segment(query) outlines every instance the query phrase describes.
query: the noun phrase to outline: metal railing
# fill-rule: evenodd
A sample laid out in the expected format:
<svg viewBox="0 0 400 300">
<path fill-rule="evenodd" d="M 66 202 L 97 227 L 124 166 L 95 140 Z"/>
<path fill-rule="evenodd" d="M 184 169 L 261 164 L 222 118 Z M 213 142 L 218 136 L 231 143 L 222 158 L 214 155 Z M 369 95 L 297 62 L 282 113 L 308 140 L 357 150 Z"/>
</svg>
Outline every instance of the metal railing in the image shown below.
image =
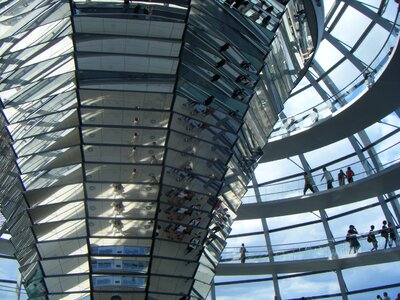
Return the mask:
<svg viewBox="0 0 400 300">
<path fill-rule="evenodd" d="M 392 29 L 389 33 L 385 43 L 379 52 L 370 64 L 365 68 L 365 72 L 360 74 L 353 80 L 336 94 L 330 96 L 329 98 L 306 110 L 286 118 L 279 120 L 275 125 L 274 129 L 269 138 L 270 141 L 276 138 L 283 138 L 298 130 L 308 128 L 313 126 L 323 119 L 330 117 L 334 112 L 332 106 L 340 101 L 347 104 L 355 100 L 364 90 L 373 86 L 375 82 L 375 77 L 379 77 L 380 74 L 383 68 L 387 63 L 399 36 L 399 12 L 397 12 Z"/>
<path fill-rule="evenodd" d="M 318 240 L 286 244 L 277 244 L 272 246 L 273 250 L 272 254 L 275 262 L 284 261 L 292 261 L 323 258 L 332 259 L 337 259 L 332 254 L 329 244 L 329 240 L 326 239 L 322 240 Z M 360 246 L 356 253 L 350 248 L 350 244 L 346 241 L 346 237 L 342 236 L 335 238 L 332 242 L 335 248 L 337 258 L 342 258 L 351 257 L 359 253 L 363 253 L 370 252 L 373 247 L 373 245 L 367 241 L 367 237 L 368 233 L 364 233 L 356 236 Z M 246 246 L 246 256 L 245 263 L 263 263 L 270 262 L 270 255 L 266 246 Z M 240 247 L 226 247 L 221 256 L 221 263 L 240 263 L 241 259 L 240 254 Z M 385 240 L 377 230 L 375 233 L 376 238 L 378 242 L 378 250 L 376 251 L 384 250 Z M 395 241 L 392 242 L 392 247 L 397 247 Z M 387 249 L 391 248 L 388 242 Z"/>
<path fill-rule="evenodd" d="M 389 167 L 400 162 L 400 142 L 397 142 L 378 152 L 373 156 L 366 156 L 365 160 L 363 160 L 350 164 L 346 164 L 342 166 L 331 169 L 329 168 L 329 164 L 324 164 L 331 173 L 334 178 L 333 184 L 334 188 L 339 186 L 336 174 L 342 169 L 345 173 L 347 167 L 352 167 L 351 168 L 355 174 L 354 181 L 360 180 L 369 176 L 365 169 L 366 166 L 372 174 L 376 174 L 385 170 Z M 260 193 L 262 201 L 268 201 L 288 198 L 303 195 L 304 181 L 303 173 L 299 173 L 292 176 L 288 179 L 277 180 L 269 184 L 261 183 L 259 185 Z M 326 184 L 325 180 L 321 180 L 323 174 L 322 171 L 312 173 L 311 175 L 316 183 L 314 187 L 318 187 L 318 191 L 326 190 Z M 371 164 L 371 158 L 373 157 L 385 158 L 385 163 L 378 169 Z M 254 196 L 246 196 L 242 198 L 244 203 L 249 202 L 248 200 L 254 198 Z M 367 154 L 369 149 L 363 151 Z M 335 165 L 337 165 L 339 161 L 335 161 Z M 346 156 L 343 160 L 350 158 Z M 356 156 L 355 152 L 351 157 Z"/>
</svg>

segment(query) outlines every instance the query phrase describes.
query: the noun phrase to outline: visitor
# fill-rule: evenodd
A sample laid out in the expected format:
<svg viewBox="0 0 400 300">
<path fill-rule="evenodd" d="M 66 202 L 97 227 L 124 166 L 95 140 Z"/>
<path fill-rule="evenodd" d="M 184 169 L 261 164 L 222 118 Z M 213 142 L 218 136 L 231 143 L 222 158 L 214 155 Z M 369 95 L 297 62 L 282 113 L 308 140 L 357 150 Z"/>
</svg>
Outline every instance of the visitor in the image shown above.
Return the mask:
<svg viewBox="0 0 400 300">
<path fill-rule="evenodd" d="M 331 174 L 326 168 L 327 167 L 323 167 L 323 175 L 320 181 L 322 181 L 325 177 L 327 184 L 327 189 L 332 189 L 333 187 L 333 185 L 332 184 L 334 180 Z"/>
<path fill-rule="evenodd" d="M 387 222 L 385 219 L 382 223 L 382 228 L 380 232 L 381 236 L 385 239 L 384 249 L 386 249 L 388 244 L 389 238 L 389 230 L 387 226 Z"/>
<path fill-rule="evenodd" d="M 345 185 L 346 175 L 343 171 L 342 169 L 341 169 L 338 174 L 338 180 L 339 186 L 341 186 Z"/>
<path fill-rule="evenodd" d="M 304 172 L 303 174 L 305 183 L 304 186 L 303 195 L 305 195 L 307 190 L 309 189 L 314 193 L 315 191 L 313 187 L 313 184 L 311 176 L 308 172 Z"/>
<path fill-rule="evenodd" d="M 245 263 L 246 257 L 246 251 L 247 251 L 244 245 L 244 243 L 242 243 L 242 245 L 240 249 L 240 260 L 242 264 Z"/>
<path fill-rule="evenodd" d="M 352 169 L 350 168 L 352 167 L 348 167 L 346 173 L 346 175 L 348 183 L 352 183 L 353 182 L 353 178 L 355 174 L 354 173 Z"/>
<path fill-rule="evenodd" d="M 374 231 L 375 228 L 373 224 L 372 226 L 371 224 L 370 229 L 367 239 L 367 242 L 372 243 L 373 247 L 370 251 L 377 251 L 378 247 L 378 244 Z"/>
<path fill-rule="evenodd" d="M 389 241 L 388 243 L 390 248 L 392 247 L 396 240 L 396 236 L 395 229 L 392 223 L 390 222 L 388 222 L 388 229 L 389 237 Z"/>
<path fill-rule="evenodd" d="M 383 295 L 383 300 L 390 300 L 390 297 L 389 297 L 387 292 L 384 292 Z"/>
<path fill-rule="evenodd" d="M 359 248 L 360 248 L 360 243 L 358 242 L 357 235 L 358 233 L 354 225 L 350 225 L 347 233 L 346 240 L 347 241 L 349 242 L 350 246 L 349 255 L 353 249 L 353 253 L 355 254 L 357 253 Z"/>
</svg>

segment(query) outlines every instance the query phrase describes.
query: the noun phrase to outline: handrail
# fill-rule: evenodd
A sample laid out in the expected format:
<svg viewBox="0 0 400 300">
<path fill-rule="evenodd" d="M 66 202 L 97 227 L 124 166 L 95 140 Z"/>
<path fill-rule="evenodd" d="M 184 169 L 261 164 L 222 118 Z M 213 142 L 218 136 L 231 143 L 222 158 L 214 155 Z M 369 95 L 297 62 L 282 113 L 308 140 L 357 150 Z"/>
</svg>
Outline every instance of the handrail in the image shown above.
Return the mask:
<svg viewBox="0 0 400 300">
<path fill-rule="evenodd" d="M 400 128 L 396 128 L 396 129 L 392 131 L 366 146 L 360 149 L 360 151 L 364 152 L 368 150 L 369 150 L 388 138 L 399 132 L 400 132 Z M 328 167 L 341 161 L 352 157 L 353 156 L 357 155 L 357 152 L 353 152 L 348 154 L 342 157 L 329 162 L 325 163 L 322 165 L 310 169 L 310 172 L 312 172 L 322 168 L 323 166 Z M 260 187 L 272 184 L 278 182 L 290 179 L 295 178 L 301 175 L 303 172 L 302 173 L 298 173 L 279 178 L 263 182 L 257 184 L 258 187 Z M 254 188 L 254 185 L 249 185 L 248 187 L 249 189 Z"/>
<path fill-rule="evenodd" d="M 332 254 L 329 246 L 331 242 L 335 247 L 336 253 L 338 258 L 347 257 L 354 252 L 349 253 L 350 248 L 345 236 L 339 236 L 332 240 L 326 239 L 315 240 L 303 242 L 280 244 L 272 245 L 274 260 L 277 261 L 288 261 L 319 258 L 326 257 L 332 259 Z M 269 255 L 267 246 L 246 246 L 246 262 L 256 263 L 261 262 L 269 262 Z M 226 247 L 221 256 L 221 263 L 237 263 L 240 259 L 240 247 Z M 357 253 L 370 252 L 372 248 L 372 244 L 367 241 L 368 233 L 357 234 L 357 239 L 360 244 L 360 247 Z M 380 231 L 376 230 L 374 233 L 378 242 L 378 250 L 384 249 L 385 239 L 380 235 Z M 395 242 L 393 242 L 392 247 L 397 247 Z M 388 244 L 386 248 L 390 248 Z M 400 228 L 398 225 L 397 230 Z"/>
<path fill-rule="evenodd" d="M 340 97 L 346 104 L 346 106 L 351 102 L 367 87 L 369 88 L 375 84 L 374 79 L 373 79 L 383 68 L 387 63 L 394 47 L 399 34 L 399 12 L 398 10 L 392 28 L 384 44 L 370 64 L 366 67 L 364 72 L 360 74 L 352 81 L 335 94 L 331 95 L 328 99 L 322 101 L 316 105 L 296 114 L 277 121 L 271 134 L 269 140 L 282 137 L 289 135 L 296 130 L 314 126 L 318 121 L 313 122 L 310 118 L 314 118 L 321 120 L 332 116 L 331 107 L 337 102 Z M 313 109 L 317 109 L 317 115 L 313 114 Z M 303 126 L 298 127 L 299 123 Z M 383 58 L 380 58 L 384 52 Z M 364 78 L 368 74 L 368 78 Z"/>
<path fill-rule="evenodd" d="M 333 169 L 327 169 L 334 175 L 341 169 L 345 170 L 347 167 L 351 167 L 355 174 L 354 178 L 361 179 L 368 176 L 367 171 L 364 170 L 364 165 L 367 164 L 372 172 L 376 174 L 383 171 L 388 167 L 400 161 L 400 154 L 398 150 L 400 149 L 400 142 L 397 142 L 371 156 L 366 156 L 365 159 Z M 268 200 L 282 199 L 301 195 L 304 187 L 304 182 L 303 173 L 298 173 L 294 175 L 278 181 L 275 181 L 270 184 L 259 184 L 258 186 L 261 191 L 260 197 L 268 196 Z M 377 169 L 369 164 L 372 157 L 381 157 L 384 153 L 387 157 L 391 156 L 391 160 L 383 164 L 381 169 Z M 313 179 L 319 183 L 312 187 L 318 187 L 319 191 L 325 190 L 326 182 L 320 183 L 320 179 L 323 173 L 318 171 L 316 174 L 312 174 Z M 255 197 L 252 195 L 243 197 L 243 202 L 246 203 L 246 199 Z M 273 191 L 266 192 L 264 191 L 269 189 Z M 329 167 L 329 163 L 323 166 Z M 349 158 L 347 155 L 343 160 Z M 352 156 L 357 156 L 355 152 Z M 281 196 L 287 193 L 287 196 Z M 366 152 L 372 148 L 370 148 L 364 152 Z M 337 159 L 334 163 L 338 163 Z M 334 182 L 338 182 L 336 178 Z M 291 185 L 294 188 L 290 188 Z"/>
</svg>

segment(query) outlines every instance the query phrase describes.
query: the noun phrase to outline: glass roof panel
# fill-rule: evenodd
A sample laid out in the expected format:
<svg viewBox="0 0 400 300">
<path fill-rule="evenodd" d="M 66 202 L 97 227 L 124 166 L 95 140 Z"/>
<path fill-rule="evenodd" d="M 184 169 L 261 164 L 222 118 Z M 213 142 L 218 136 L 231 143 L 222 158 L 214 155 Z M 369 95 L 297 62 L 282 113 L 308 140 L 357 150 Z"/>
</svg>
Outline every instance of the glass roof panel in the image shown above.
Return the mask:
<svg viewBox="0 0 400 300">
<path fill-rule="evenodd" d="M 349 85 L 353 80 L 360 76 L 361 72 L 361 71 L 352 64 L 349 60 L 345 60 L 338 66 L 329 74 L 330 79 L 334 81 L 336 86 L 339 90 L 343 89 Z"/>
<path fill-rule="evenodd" d="M 355 9 L 349 6 L 341 17 L 340 21 L 331 32 L 332 35 L 338 39 L 343 43 L 352 49 L 353 46 L 358 40 L 367 27 L 371 22 L 369 18 L 359 12 Z M 357 22 L 354 22 L 354 19 L 357 19 Z M 348 29 L 351 28 L 351 30 Z"/>
<path fill-rule="evenodd" d="M 280 280 L 280 285 L 288 288 L 282 288 L 282 293 L 281 295 L 283 299 L 301 299 L 305 295 L 309 296 L 318 295 L 335 294 L 340 293 L 340 290 L 338 282 L 337 277 L 334 272 L 329 272 L 325 273 L 306 275 L 284 279 Z M 331 300 L 333 298 L 327 298 Z"/>
<path fill-rule="evenodd" d="M 324 70 L 328 70 L 329 69 L 336 63 L 345 56 L 332 45 L 327 41 L 323 40 L 320 45 L 317 52 L 316 53 L 315 58 Z M 325 58 L 329 57 L 329 59 Z"/>
<path fill-rule="evenodd" d="M 356 50 L 354 53 L 355 55 L 367 64 L 369 64 L 374 60 L 376 56 L 380 51 L 387 39 L 387 31 L 380 26 L 375 25 L 371 30 L 367 36 Z"/>
</svg>

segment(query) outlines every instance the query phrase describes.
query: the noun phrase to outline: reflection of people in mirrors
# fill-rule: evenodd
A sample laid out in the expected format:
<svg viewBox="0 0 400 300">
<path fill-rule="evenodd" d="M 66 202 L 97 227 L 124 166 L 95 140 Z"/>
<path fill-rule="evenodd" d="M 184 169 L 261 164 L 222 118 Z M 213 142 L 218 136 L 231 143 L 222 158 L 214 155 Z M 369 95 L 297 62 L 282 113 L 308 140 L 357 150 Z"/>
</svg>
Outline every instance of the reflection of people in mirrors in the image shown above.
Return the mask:
<svg viewBox="0 0 400 300">
<path fill-rule="evenodd" d="M 124 226 L 121 220 L 118 219 L 114 219 L 110 221 L 112 227 L 112 231 L 114 234 L 117 233 L 122 233 L 123 228 Z"/>
<path fill-rule="evenodd" d="M 138 139 L 139 134 L 136 132 L 135 131 L 131 139 L 131 144 L 135 144 L 137 137 Z"/>
<path fill-rule="evenodd" d="M 184 207 L 180 207 L 180 208 L 175 209 L 172 214 L 170 214 L 172 219 L 179 220 L 177 221 L 182 221 L 187 214 L 188 214 L 189 210 L 189 209 Z"/>
<path fill-rule="evenodd" d="M 176 205 L 181 205 L 185 203 L 187 201 L 191 201 L 194 195 L 194 193 L 190 191 L 184 190 L 179 190 L 171 189 L 170 191 L 166 193 L 166 195 L 168 198 L 168 202 L 169 202 Z"/>
<path fill-rule="evenodd" d="M 129 158 L 131 162 L 135 162 L 136 158 L 135 156 L 136 154 L 136 147 L 133 147 L 130 154 L 129 153 Z"/>
<path fill-rule="evenodd" d="M 194 164 L 190 161 L 183 165 L 178 172 L 178 177 L 175 179 L 178 181 L 187 180 L 187 179 L 192 177 L 193 165 Z"/>
<path fill-rule="evenodd" d="M 191 115 L 195 115 L 199 114 L 208 115 L 214 112 L 214 110 L 210 108 L 209 108 L 205 105 L 200 103 L 196 103 L 193 107 L 193 112 L 192 110 Z"/>
<path fill-rule="evenodd" d="M 185 233 L 190 234 L 192 231 L 194 227 L 198 227 L 201 221 L 201 217 L 197 217 L 199 218 L 193 219 L 188 223 L 188 227 L 185 229 Z"/>
<path fill-rule="evenodd" d="M 158 162 L 158 160 L 156 156 L 154 155 L 153 154 L 150 158 L 150 163 L 153 164 L 157 164 Z"/>
<path fill-rule="evenodd" d="M 187 122 L 186 130 L 189 131 L 193 130 L 194 129 L 204 129 L 208 127 L 208 125 L 200 121 L 192 119 L 189 119 L 188 124 Z"/>
<path fill-rule="evenodd" d="M 185 255 L 196 249 L 200 244 L 201 240 L 201 234 L 199 233 L 197 233 L 189 242 L 187 247 L 185 251 Z"/>
<path fill-rule="evenodd" d="M 122 201 L 113 201 L 111 205 L 113 209 L 115 214 L 118 215 L 122 214 L 124 212 L 125 208 L 125 207 Z"/>
<path fill-rule="evenodd" d="M 174 232 L 175 233 L 171 235 L 171 238 L 175 240 L 182 240 L 186 232 L 187 227 L 182 225 L 179 225 L 175 228 Z"/>
<path fill-rule="evenodd" d="M 194 113 L 201 113 L 205 114 L 207 111 L 207 107 L 204 105 L 200 103 L 198 103 L 193 106 Z"/>
<path fill-rule="evenodd" d="M 114 196 L 123 196 L 124 190 L 124 188 L 122 184 L 120 183 L 113 183 L 112 186 L 114 198 L 116 197 Z"/>
</svg>

